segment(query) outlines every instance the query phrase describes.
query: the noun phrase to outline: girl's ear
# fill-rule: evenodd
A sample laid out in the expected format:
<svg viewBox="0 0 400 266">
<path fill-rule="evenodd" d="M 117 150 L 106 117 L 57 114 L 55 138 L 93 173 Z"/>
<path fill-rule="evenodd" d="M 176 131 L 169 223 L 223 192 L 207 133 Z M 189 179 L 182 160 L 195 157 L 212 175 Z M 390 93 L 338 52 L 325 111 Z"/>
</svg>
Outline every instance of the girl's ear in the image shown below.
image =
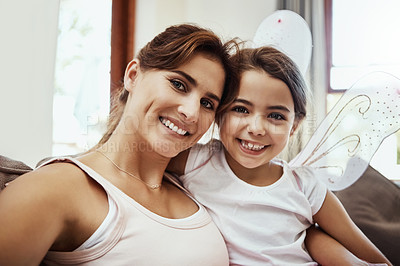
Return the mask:
<svg viewBox="0 0 400 266">
<path fill-rule="evenodd" d="M 133 59 L 127 66 L 124 77 L 124 86 L 127 91 L 131 92 L 137 78 L 139 71 L 139 60 L 137 59 Z"/>
<path fill-rule="evenodd" d="M 295 132 L 299 125 L 299 122 L 297 121 L 295 121 L 292 126 L 291 130 L 290 131 L 290 137 L 293 136 L 294 132 Z"/>
</svg>

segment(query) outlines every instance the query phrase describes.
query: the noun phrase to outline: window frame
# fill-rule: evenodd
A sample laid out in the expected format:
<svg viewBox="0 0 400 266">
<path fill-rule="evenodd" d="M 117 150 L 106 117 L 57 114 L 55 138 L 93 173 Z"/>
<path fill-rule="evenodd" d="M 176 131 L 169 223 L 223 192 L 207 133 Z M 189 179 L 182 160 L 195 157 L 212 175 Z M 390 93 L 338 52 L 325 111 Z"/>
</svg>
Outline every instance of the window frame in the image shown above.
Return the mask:
<svg viewBox="0 0 400 266">
<path fill-rule="evenodd" d="M 118 90 L 123 84 L 123 78 L 127 64 L 133 59 L 134 51 L 135 16 L 136 10 L 136 0 L 112 0 L 112 11 L 111 34 L 111 50 L 110 83 L 110 95 L 111 99 Z"/>
<path fill-rule="evenodd" d="M 325 30 L 326 52 L 326 70 L 325 68 L 326 74 L 326 96 L 333 95 L 340 95 L 346 92 L 346 89 L 332 89 L 331 84 L 331 68 L 333 67 L 332 50 L 332 38 L 333 30 L 332 32 L 333 20 L 333 0 L 324 0 L 325 8 L 324 13 L 325 11 Z M 395 182 L 399 182 L 400 179 L 396 178 L 391 178 L 389 179 Z M 396 163 L 394 167 L 399 168 L 400 164 Z M 400 131 L 397 132 L 392 135 L 400 134 Z M 370 166 L 374 159 L 371 159 Z M 380 147 L 377 152 L 378 153 Z"/>
</svg>

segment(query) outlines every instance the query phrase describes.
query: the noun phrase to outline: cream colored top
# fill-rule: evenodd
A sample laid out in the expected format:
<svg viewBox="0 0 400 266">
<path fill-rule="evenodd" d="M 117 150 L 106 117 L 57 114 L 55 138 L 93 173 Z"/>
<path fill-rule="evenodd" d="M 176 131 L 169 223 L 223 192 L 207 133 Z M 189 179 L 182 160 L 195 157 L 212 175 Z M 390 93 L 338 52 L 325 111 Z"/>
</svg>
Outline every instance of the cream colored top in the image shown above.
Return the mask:
<svg viewBox="0 0 400 266">
<path fill-rule="evenodd" d="M 107 224 L 113 227 L 104 239 L 90 248 L 68 252 L 48 252 L 43 262 L 44 265 L 58 265 L 62 264 L 77 265 L 178 265 L 228 265 L 229 261 L 226 247 L 223 238 L 204 207 L 198 204 L 199 210 L 194 214 L 184 219 L 171 219 L 162 217 L 150 211 L 128 196 L 92 169 L 73 158 L 66 157 L 52 160 L 47 163 L 56 161 L 71 162 L 80 168 L 103 187 L 107 194 L 109 199 L 115 202 L 117 212 L 117 216 L 114 222 Z M 175 184 L 177 183 L 170 178 Z"/>
</svg>

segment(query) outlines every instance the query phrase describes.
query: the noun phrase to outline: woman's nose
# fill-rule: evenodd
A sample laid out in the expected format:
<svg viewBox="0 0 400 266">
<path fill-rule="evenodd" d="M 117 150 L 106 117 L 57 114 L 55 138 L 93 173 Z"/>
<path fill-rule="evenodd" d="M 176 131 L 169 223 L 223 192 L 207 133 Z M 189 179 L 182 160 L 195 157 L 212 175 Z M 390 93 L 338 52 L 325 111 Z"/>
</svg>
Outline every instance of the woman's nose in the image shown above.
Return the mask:
<svg viewBox="0 0 400 266">
<path fill-rule="evenodd" d="M 197 97 L 191 97 L 186 99 L 180 104 L 178 108 L 178 112 L 182 115 L 184 121 L 190 123 L 195 123 L 197 122 L 199 118 L 200 106 L 200 99 L 197 99 Z"/>
<path fill-rule="evenodd" d="M 248 132 L 254 135 L 264 136 L 266 134 L 266 130 L 264 125 L 263 122 L 262 116 L 258 115 L 255 115 L 249 119 L 247 127 Z"/>
</svg>

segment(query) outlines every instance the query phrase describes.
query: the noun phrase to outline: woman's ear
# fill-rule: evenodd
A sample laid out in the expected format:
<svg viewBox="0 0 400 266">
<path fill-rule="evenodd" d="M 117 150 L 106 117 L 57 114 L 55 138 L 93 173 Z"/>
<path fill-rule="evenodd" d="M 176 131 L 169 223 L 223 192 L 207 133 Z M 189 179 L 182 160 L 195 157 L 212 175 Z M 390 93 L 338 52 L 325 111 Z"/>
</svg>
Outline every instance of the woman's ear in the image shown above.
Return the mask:
<svg viewBox="0 0 400 266">
<path fill-rule="evenodd" d="M 131 92 L 132 88 L 133 88 L 139 72 L 139 60 L 137 59 L 133 59 L 127 66 L 125 71 L 124 80 L 124 86 L 127 91 Z"/>
</svg>

